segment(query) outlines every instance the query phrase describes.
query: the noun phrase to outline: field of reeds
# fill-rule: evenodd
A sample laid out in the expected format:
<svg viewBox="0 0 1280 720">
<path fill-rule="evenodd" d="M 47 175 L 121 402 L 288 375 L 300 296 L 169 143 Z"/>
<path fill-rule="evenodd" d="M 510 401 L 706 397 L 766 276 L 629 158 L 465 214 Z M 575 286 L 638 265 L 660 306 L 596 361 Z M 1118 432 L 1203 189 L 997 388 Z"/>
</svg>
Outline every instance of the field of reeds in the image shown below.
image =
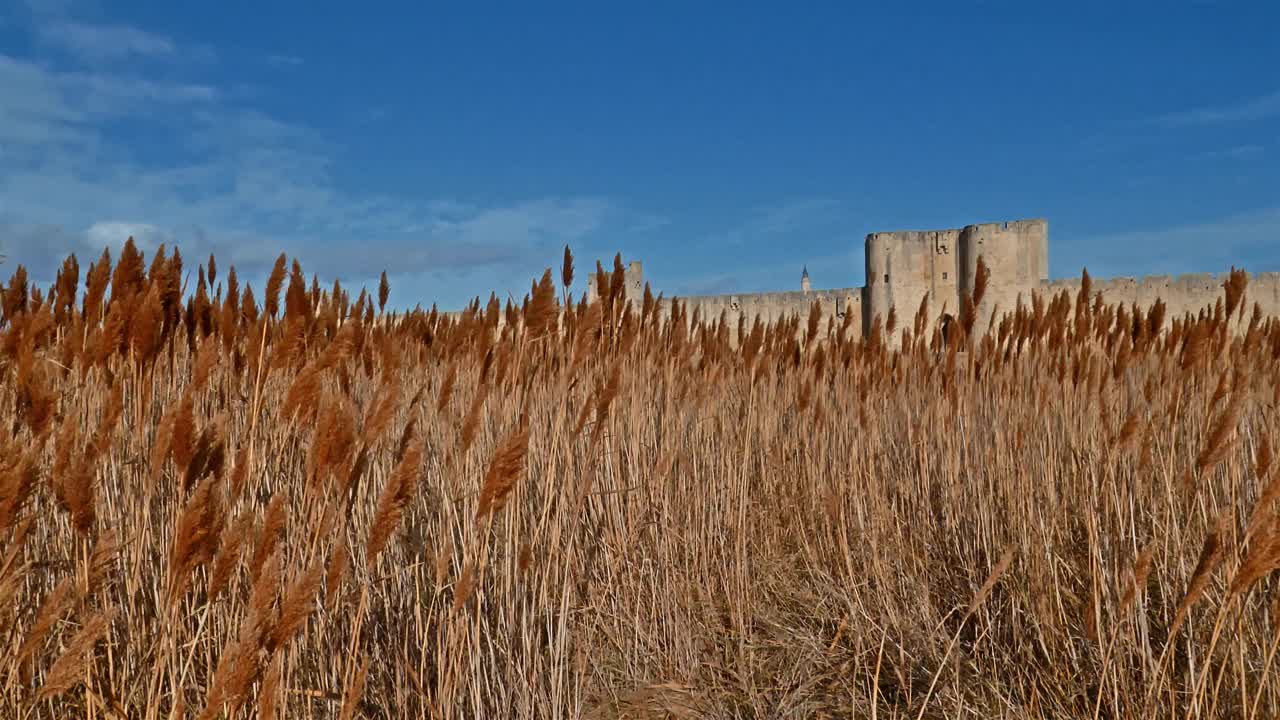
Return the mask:
<svg viewBox="0 0 1280 720">
<path fill-rule="evenodd" d="M 282 255 L 260 294 L 208 259 L 195 270 L 174 250 L 145 258 L 130 243 L 115 261 L 105 252 L 83 275 L 70 257 L 49 289 L 32 288 L 20 267 L 3 289 L 0 355 L 0 718 L 608 718 L 1273 717 L 1280 709 L 1280 608 L 1271 571 L 1280 565 L 1280 477 L 1271 460 L 1280 396 L 1280 322 L 1251 313 L 1246 276 L 1233 273 L 1217 306 L 1193 318 L 1109 305 L 1084 282 L 1078 297 L 1036 298 L 976 336 L 969 297 L 967 319 L 935 332 L 927 303 L 909 322 L 890 316 L 861 340 L 813 315 L 768 326 L 692 316 L 647 292 L 640 307 L 622 302 L 622 272 L 595 265 L 599 302 L 573 301 L 573 258 L 535 282 L 522 305 L 476 302 L 463 313 L 389 312 L 387 281 L 372 293 L 323 287 Z"/>
</svg>

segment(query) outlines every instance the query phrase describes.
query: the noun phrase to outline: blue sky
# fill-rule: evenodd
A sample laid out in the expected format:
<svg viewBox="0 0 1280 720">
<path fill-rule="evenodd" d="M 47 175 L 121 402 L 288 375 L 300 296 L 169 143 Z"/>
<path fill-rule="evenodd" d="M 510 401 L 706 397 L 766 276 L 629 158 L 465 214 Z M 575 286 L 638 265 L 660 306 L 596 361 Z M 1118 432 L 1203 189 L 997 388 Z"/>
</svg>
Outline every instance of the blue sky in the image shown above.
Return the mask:
<svg viewBox="0 0 1280 720">
<path fill-rule="evenodd" d="M 110 2 L 103 0 L 0 0 L 0 250 L 42 277 L 69 251 L 86 261 L 132 232 L 145 247 L 177 242 L 189 259 L 215 253 L 252 279 L 283 249 L 328 283 L 368 284 L 385 267 L 393 280 L 393 304 L 455 307 L 492 289 L 520 297 L 569 242 L 584 267 L 617 251 L 644 261 L 647 279 L 668 294 L 794 289 L 806 263 L 817 288 L 862 284 L 862 238 L 870 231 L 944 227 L 1025 217 L 1049 218 L 1052 276 L 1138 274 L 1280 267 L 1280 3 L 1194 2 L 606 3 L 562 3 Z"/>
</svg>

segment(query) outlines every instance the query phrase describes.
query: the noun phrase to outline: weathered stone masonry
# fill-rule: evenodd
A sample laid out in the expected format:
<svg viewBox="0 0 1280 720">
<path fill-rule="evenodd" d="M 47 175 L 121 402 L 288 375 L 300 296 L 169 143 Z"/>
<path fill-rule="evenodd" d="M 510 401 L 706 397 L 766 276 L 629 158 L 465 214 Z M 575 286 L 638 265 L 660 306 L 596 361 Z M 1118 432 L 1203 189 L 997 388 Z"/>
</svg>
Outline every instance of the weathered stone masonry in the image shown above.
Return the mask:
<svg viewBox="0 0 1280 720">
<path fill-rule="evenodd" d="M 774 322 L 795 314 L 805 319 L 815 301 L 819 302 L 824 327 L 829 317 L 839 326 L 846 314 L 853 313 L 852 333 L 861 337 L 878 317 L 884 321 L 894 307 L 901 327 L 910 324 L 926 293 L 929 297 L 930 327 L 942 317 L 959 314 L 960 298 L 972 292 L 980 256 L 990 271 L 987 288 L 975 315 L 981 332 L 994 311 L 1001 314 L 1014 310 L 1019 302 L 1029 303 L 1033 292 L 1048 297 L 1065 290 L 1076 293 L 1081 279 L 1050 280 L 1048 276 L 1048 223 L 1041 218 L 1007 222 L 970 225 L 960 229 L 871 233 L 865 240 L 866 286 L 811 290 L 807 269 L 802 276 L 801 291 L 678 297 L 692 315 L 696 309 L 704 319 L 718 318 L 723 311 L 733 326 L 743 316 L 748 324 L 758 317 L 765 322 Z M 1136 304 L 1145 310 L 1160 298 L 1166 303 L 1169 318 L 1210 308 L 1221 295 L 1226 272 L 1170 276 L 1124 277 L 1094 280 L 1093 286 L 1109 303 Z M 1280 316 L 1280 272 L 1251 274 L 1246 299 L 1250 306 L 1256 302 L 1266 314 Z M 626 271 L 627 297 L 638 304 L 643 292 L 642 264 L 632 261 Z"/>
</svg>

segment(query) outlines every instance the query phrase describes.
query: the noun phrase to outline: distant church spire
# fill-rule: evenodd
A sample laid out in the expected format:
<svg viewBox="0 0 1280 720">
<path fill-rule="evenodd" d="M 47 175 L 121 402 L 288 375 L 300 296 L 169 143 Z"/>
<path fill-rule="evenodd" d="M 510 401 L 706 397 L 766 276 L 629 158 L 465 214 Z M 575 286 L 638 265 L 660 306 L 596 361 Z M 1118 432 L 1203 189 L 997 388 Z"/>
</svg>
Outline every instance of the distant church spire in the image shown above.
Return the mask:
<svg viewBox="0 0 1280 720">
<path fill-rule="evenodd" d="M 803 269 L 801 280 L 801 288 L 802 292 L 806 293 L 810 292 L 811 286 L 806 264 Z"/>
</svg>

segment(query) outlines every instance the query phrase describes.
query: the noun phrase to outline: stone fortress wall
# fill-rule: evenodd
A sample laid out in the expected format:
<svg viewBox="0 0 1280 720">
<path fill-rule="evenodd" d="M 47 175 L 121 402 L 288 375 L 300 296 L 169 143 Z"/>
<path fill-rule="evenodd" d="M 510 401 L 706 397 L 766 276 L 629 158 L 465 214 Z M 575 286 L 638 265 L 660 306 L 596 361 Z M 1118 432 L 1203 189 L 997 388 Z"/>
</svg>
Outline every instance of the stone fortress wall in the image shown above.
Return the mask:
<svg viewBox="0 0 1280 720">
<path fill-rule="evenodd" d="M 1167 318 L 1180 317 L 1189 313 L 1193 315 L 1206 308 L 1211 308 L 1223 295 L 1223 285 L 1230 273 L 1224 272 L 1111 278 L 1091 281 L 1095 292 L 1100 292 L 1109 303 L 1122 302 L 1128 305 L 1135 304 L 1144 309 L 1148 308 L 1159 298 L 1167 305 Z M 1280 316 L 1280 272 L 1248 273 L 1249 280 L 1245 300 L 1245 315 L 1247 319 L 1255 302 L 1266 316 Z M 1079 292 L 1080 278 L 1053 281 L 1045 284 L 1042 289 L 1052 295 L 1065 290 L 1072 293 Z"/>
<path fill-rule="evenodd" d="M 1019 302 L 1029 303 L 1033 292 L 1047 299 L 1066 289 L 1075 297 L 1081 279 L 1050 280 L 1048 274 L 1048 222 L 1040 218 L 1007 222 L 970 225 L 960 229 L 871 233 L 865 241 L 866 286 L 811 290 L 806 267 L 799 291 L 677 297 L 691 316 L 696 312 L 709 321 L 724 315 L 733 328 L 743 316 L 749 326 L 757 317 L 763 322 L 775 322 L 796 314 L 804 323 L 815 300 L 820 306 L 823 329 L 831 318 L 838 327 L 849 313 L 854 314 L 849 334 L 858 338 L 868 333 L 876 319 L 886 323 L 891 309 L 896 310 L 898 328 L 910 327 L 923 298 L 929 295 L 929 334 L 939 318 L 959 316 L 960 299 L 973 290 L 980 256 L 991 271 L 984 297 L 976 312 L 976 331 L 983 332 L 993 312 L 1012 312 Z M 1162 298 L 1170 319 L 1212 307 L 1221 295 L 1227 272 L 1173 276 L 1123 277 L 1093 280 L 1093 287 L 1110 303 L 1136 304 L 1144 310 Z M 1251 273 L 1246 299 L 1249 309 L 1256 302 L 1267 315 L 1280 316 L 1280 272 Z M 625 274 L 628 299 L 639 305 L 644 287 L 641 263 L 631 262 Z M 669 298 L 662 304 L 669 311 Z"/>
</svg>

